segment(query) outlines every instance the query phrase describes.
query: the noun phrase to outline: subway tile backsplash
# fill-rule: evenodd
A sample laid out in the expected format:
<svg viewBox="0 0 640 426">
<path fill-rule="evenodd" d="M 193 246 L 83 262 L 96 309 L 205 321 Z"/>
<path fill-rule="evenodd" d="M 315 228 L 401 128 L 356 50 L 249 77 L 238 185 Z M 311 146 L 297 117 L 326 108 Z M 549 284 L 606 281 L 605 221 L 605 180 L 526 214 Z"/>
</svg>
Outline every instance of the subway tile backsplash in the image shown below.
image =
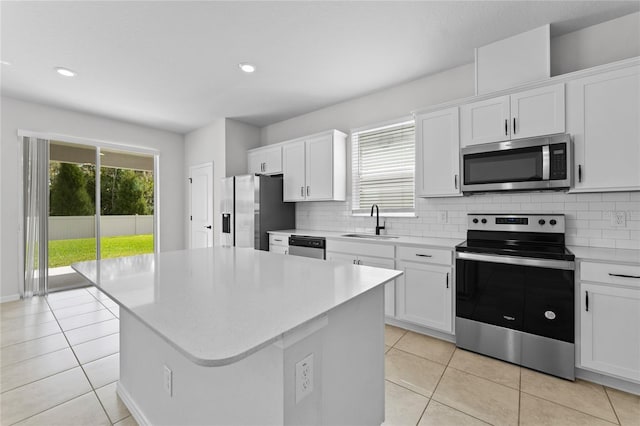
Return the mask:
<svg viewBox="0 0 640 426">
<path fill-rule="evenodd" d="M 399 217 L 381 218 L 386 221 L 386 233 L 393 235 L 402 235 L 424 237 L 466 238 L 466 215 L 473 212 L 488 213 L 562 213 L 566 215 L 566 242 L 570 245 L 632 249 L 640 249 L 640 192 L 593 193 L 573 194 L 558 192 L 536 193 L 484 194 L 460 197 L 416 199 L 416 218 Z M 353 232 L 374 232 L 375 220 L 368 216 L 351 216 L 351 200 L 345 202 L 309 202 L 297 203 L 296 210 L 297 228 L 302 229 Z M 611 214 L 616 211 L 625 211 L 626 226 L 612 226 Z M 446 212 L 447 222 L 439 220 L 440 212 Z"/>
</svg>

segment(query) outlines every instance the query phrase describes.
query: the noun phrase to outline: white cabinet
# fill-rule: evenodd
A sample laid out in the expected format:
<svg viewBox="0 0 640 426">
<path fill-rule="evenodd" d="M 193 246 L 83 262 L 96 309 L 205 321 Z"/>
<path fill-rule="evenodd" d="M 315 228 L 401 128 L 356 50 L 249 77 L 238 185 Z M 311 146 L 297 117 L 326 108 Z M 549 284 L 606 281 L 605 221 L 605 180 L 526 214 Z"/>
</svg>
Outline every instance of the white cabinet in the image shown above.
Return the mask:
<svg viewBox="0 0 640 426">
<path fill-rule="evenodd" d="M 623 265 L 589 262 L 580 262 L 580 291 L 579 295 L 580 323 L 580 365 L 585 368 L 635 381 L 640 383 L 640 265 Z"/>
<path fill-rule="evenodd" d="M 299 140 L 283 144 L 283 195 L 284 201 L 323 201 L 327 200 L 344 201 L 346 194 L 346 134 L 334 130 Z"/>
<path fill-rule="evenodd" d="M 634 66 L 587 77 L 570 82 L 567 87 L 568 132 L 574 136 L 575 163 L 574 178 L 574 191 L 624 191 L 640 189 L 640 67 Z"/>
<path fill-rule="evenodd" d="M 447 333 L 452 333 L 452 271 L 451 267 L 404 261 L 399 261 L 396 267 L 405 273 L 396 279 L 397 287 L 397 298 L 396 305 L 398 310 L 396 315 L 399 320 L 407 321 Z"/>
<path fill-rule="evenodd" d="M 289 250 L 288 239 L 288 235 L 284 234 L 279 234 L 269 233 L 269 251 L 278 254 L 283 254 L 287 255 Z"/>
<path fill-rule="evenodd" d="M 565 99 L 564 84 L 557 84 L 480 101 L 460 106 L 460 131 L 461 145 L 465 146 L 525 138 L 550 134 L 561 133 L 565 131 Z"/>
<path fill-rule="evenodd" d="M 280 145 L 254 149 L 248 151 L 248 174 L 265 174 L 270 175 L 282 173 L 282 146 Z"/>
<path fill-rule="evenodd" d="M 460 159 L 459 148 L 459 126 L 458 107 L 446 109 L 416 116 L 416 162 L 415 166 L 416 182 L 416 196 L 424 197 L 461 196 L 459 176 Z"/>
</svg>

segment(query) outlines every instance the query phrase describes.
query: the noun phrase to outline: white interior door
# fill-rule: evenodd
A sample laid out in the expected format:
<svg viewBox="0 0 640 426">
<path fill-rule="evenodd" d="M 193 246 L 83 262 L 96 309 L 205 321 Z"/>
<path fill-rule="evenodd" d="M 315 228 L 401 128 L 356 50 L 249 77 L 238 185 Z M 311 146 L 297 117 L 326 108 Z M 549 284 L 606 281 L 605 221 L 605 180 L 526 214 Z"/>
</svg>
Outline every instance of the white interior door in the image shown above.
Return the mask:
<svg viewBox="0 0 640 426">
<path fill-rule="evenodd" d="M 213 163 L 207 163 L 200 165 L 190 167 L 190 178 L 191 182 L 190 187 L 190 248 L 200 248 L 213 246 Z"/>
</svg>

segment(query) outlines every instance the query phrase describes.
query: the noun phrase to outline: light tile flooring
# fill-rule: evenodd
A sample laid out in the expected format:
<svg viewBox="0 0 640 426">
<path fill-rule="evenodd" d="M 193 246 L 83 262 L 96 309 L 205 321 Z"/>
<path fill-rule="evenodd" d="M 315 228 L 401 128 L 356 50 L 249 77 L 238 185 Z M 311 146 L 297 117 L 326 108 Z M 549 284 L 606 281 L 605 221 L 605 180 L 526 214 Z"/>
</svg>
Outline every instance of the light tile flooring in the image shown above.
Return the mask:
<svg viewBox="0 0 640 426">
<path fill-rule="evenodd" d="M 640 425 L 640 397 L 579 380 L 573 383 L 455 348 L 453 344 L 387 325 L 385 332 L 386 354 L 386 425 L 594 425 Z M 55 293 L 48 297 L 0 304 L 0 425 L 137 425 L 115 393 L 119 370 L 119 341 L 118 306 L 94 287 Z"/>
<path fill-rule="evenodd" d="M 387 325 L 385 331 L 386 357 L 386 425 L 524 425 L 528 426 L 541 425 L 640 425 L 640 397 L 581 380 L 571 382 L 456 348 L 453 344 Z"/>
<path fill-rule="evenodd" d="M 70 426 L 107 425 L 128 426 L 137 424 L 116 394 L 116 384 L 119 373 L 119 314 L 117 305 L 94 287 L 54 293 L 45 298 L 38 297 L 28 300 L 2 303 L 0 309 L 0 425 L 61 425 Z"/>
</svg>

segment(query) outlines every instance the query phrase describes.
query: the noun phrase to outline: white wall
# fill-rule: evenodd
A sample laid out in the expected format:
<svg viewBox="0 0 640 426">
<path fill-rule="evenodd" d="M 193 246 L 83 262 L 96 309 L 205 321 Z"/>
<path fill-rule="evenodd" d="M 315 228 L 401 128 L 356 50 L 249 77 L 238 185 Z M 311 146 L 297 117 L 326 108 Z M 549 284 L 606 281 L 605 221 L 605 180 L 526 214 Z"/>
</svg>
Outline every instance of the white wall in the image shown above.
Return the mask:
<svg viewBox="0 0 640 426">
<path fill-rule="evenodd" d="M 640 55 L 640 12 L 638 12 L 567 34 L 553 38 L 551 45 L 551 76 L 559 75 Z"/>
<path fill-rule="evenodd" d="M 231 119 L 226 119 L 226 176 L 232 176 L 246 174 L 248 169 L 247 158 L 247 150 L 258 147 L 260 143 L 260 129 L 254 126 Z"/>
<path fill-rule="evenodd" d="M 215 245 L 219 245 L 220 210 L 220 202 L 219 197 L 221 185 L 221 179 L 226 176 L 226 169 L 225 124 L 225 118 L 218 119 L 207 125 L 191 132 L 185 135 L 185 143 L 184 148 L 185 152 L 184 159 L 185 178 L 189 176 L 191 166 L 199 165 L 204 163 L 213 162 L 213 185 L 214 191 L 213 195 L 214 215 L 213 232 Z M 190 187 L 184 178 L 186 199 L 184 218 L 188 220 L 188 214 L 190 206 L 188 205 Z M 190 245 L 190 222 L 186 220 L 184 227 L 186 235 L 187 247 Z"/>
<path fill-rule="evenodd" d="M 7 298 L 18 294 L 21 283 L 18 265 L 18 240 L 22 235 L 17 228 L 19 221 L 18 213 L 19 177 L 19 145 L 17 133 L 18 129 L 47 133 L 52 133 L 137 146 L 159 150 L 160 156 L 160 198 L 159 211 L 161 220 L 160 239 L 162 251 L 180 249 L 184 247 L 183 217 L 184 211 L 183 207 L 184 202 L 182 182 L 184 160 L 183 139 L 181 135 L 128 123 L 14 99 L 2 96 L 0 145 L 1 157 L 1 171 L 2 215 L 1 220 L 2 238 L 1 243 L 2 256 L 0 262 L 0 298 Z"/>
<path fill-rule="evenodd" d="M 640 193 L 625 193 L 608 194 L 583 194 L 549 193 L 477 195 L 457 198 L 416 199 L 416 218 L 395 218 L 387 220 L 387 230 L 390 234 L 464 238 L 466 231 L 465 215 L 469 212 L 518 212 L 522 211 L 563 213 L 567 215 L 567 240 L 569 244 L 605 247 L 640 248 Z M 474 95 L 474 64 L 469 64 L 303 115 L 264 127 L 261 131 L 261 144 L 266 145 L 334 128 L 348 133 L 352 129 L 406 115 L 411 111 Z M 563 73 L 640 55 L 640 14 L 637 13 L 552 39 L 553 70 Z M 351 215 L 351 190 L 349 177 L 346 202 L 303 202 L 296 205 L 296 222 L 299 229 L 372 232 L 374 223 L 370 217 L 355 217 Z M 628 212 L 628 227 L 612 229 L 608 217 L 610 210 L 623 210 Z M 437 223 L 437 212 L 448 211 L 448 223 Z M 348 166 L 348 177 L 352 169 Z"/>
</svg>

